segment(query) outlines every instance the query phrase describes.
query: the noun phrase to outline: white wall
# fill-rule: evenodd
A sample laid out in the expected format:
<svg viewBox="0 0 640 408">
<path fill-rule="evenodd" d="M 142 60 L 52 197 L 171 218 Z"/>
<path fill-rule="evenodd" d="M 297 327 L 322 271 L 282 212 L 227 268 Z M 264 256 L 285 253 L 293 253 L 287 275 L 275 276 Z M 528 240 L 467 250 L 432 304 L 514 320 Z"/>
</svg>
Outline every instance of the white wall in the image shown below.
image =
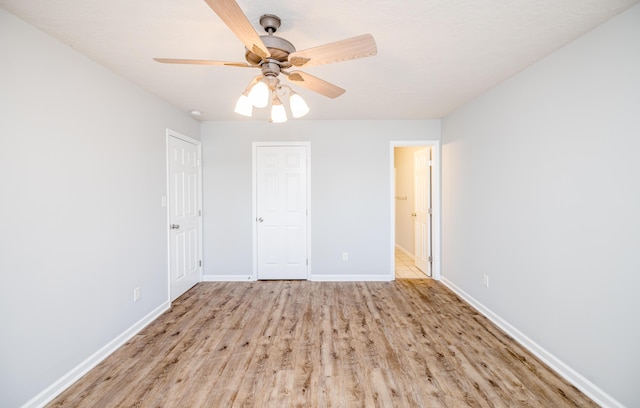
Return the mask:
<svg viewBox="0 0 640 408">
<path fill-rule="evenodd" d="M 206 122 L 202 126 L 204 199 L 204 273 L 207 279 L 246 277 L 252 274 L 252 141 L 311 141 L 311 254 L 312 274 L 319 279 L 367 279 L 391 274 L 390 246 L 393 238 L 390 234 L 390 140 L 440 140 L 440 121 L 291 121 L 283 124 L 272 124 L 260 121 L 218 122 Z M 342 252 L 349 252 L 349 261 L 342 261 Z"/>
<path fill-rule="evenodd" d="M 166 233 L 166 214 L 160 199 L 166 193 L 165 158 L 165 128 L 170 128 L 199 138 L 199 124 L 191 118 L 32 27 L 0 8 L 0 124 L 0 212 L 2 216 L 2 232 L 0 239 L 0 407 L 14 407 L 22 405 L 61 378 L 168 300 Z M 142 288 L 142 298 L 137 304 L 132 301 L 133 287 Z"/>
<path fill-rule="evenodd" d="M 640 376 L 640 297 L 637 293 L 640 283 L 640 32 L 640 5 L 635 6 L 446 117 L 443 121 L 443 275 L 446 281 L 537 344 L 580 382 L 593 389 L 602 404 L 615 405 L 616 401 L 629 407 L 640 406 L 638 383 Z M 483 274 L 489 275 L 490 288 L 483 288 Z"/>
</svg>

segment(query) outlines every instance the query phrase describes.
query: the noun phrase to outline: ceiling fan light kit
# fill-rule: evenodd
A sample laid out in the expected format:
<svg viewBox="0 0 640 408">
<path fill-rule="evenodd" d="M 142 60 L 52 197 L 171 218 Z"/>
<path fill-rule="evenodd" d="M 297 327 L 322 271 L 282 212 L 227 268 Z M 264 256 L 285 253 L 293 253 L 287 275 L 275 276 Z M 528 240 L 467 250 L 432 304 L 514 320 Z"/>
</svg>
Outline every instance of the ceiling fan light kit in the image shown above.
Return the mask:
<svg viewBox="0 0 640 408">
<path fill-rule="evenodd" d="M 271 116 L 271 123 L 282 123 L 287 121 L 287 117 L 285 109 L 276 93 L 274 93 L 272 105 Z"/>
<path fill-rule="evenodd" d="M 291 95 L 289 100 L 290 102 L 290 107 L 292 114 L 293 118 L 298 118 L 302 117 L 308 113 L 310 109 L 302 97 L 298 94 L 291 90 Z"/>
<path fill-rule="evenodd" d="M 234 111 L 239 114 L 251 117 L 254 106 L 258 108 L 266 107 L 271 101 L 271 113 L 270 122 L 281 123 L 287 120 L 286 111 L 281 99 L 288 97 L 289 107 L 294 118 L 301 118 L 309 112 L 309 107 L 301 96 L 288 86 L 280 84 L 279 74 L 283 74 L 290 82 L 330 98 L 335 98 L 343 94 L 345 90 L 328 82 L 299 70 L 287 71 L 292 67 L 305 67 L 338 62 L 375 55 L 377 51 L 375 41 L 369 33 L 297 52 L 294 45 L 285 39 L 273 35 L 281 25 L 281 20 L 277 15 L 267 14 L 260 16 L 260 24 L 268 34 L 259 36 L 236 2 L 232 0 L 204 0 L 210 7 L 239 39 L 245 46 L 245 58 L 247 63 L 238 62 L 161 58 L 154 58 L 155 61 L 163 63 L 223 66 L 229 66 L 245 68 L 259 68 L 262 75 L 255 77 L 237 101 Z"/>
<path fill-rule="evenodd" d="M 251 117 L 252 115 L 253 107 L 264 108 L 271 100 L 271 122 L 276 123 L 281 123 L 287 121 L 286 110 L 282 103 L 282 99 L 285 99 L 288 94 L 289 106 L 293 118 L 300 118 L 306 115 L 310 110 L 303 98 L 289 87 L 285 85 L 280 85 L 280 81 L 276 79 L 275 86 L 266 85 L 264 81 L 260 80 L 256 83 L 250 85 L 249 90 L 244 92 L 237 101 L 234 111 L 244 116 Z"/>
<path fill-rule="evenodd" d="M 234 111 L 239 114 L 244 116 L 251 117 L 252 115 L 252 110 L 253 106 L 248 96 L 243 93 L 239 98 L 236 104 Z"/>
<path fill-rule="evenodd" d="M 263 108 L 267 106 L 269 102 L 269 95 L 270 91 L 268 85 L 263 81 L 259 81 L 252 87 L 249 93 L 248 97 L 253 106 L 259 108 Z"/>
</svg>

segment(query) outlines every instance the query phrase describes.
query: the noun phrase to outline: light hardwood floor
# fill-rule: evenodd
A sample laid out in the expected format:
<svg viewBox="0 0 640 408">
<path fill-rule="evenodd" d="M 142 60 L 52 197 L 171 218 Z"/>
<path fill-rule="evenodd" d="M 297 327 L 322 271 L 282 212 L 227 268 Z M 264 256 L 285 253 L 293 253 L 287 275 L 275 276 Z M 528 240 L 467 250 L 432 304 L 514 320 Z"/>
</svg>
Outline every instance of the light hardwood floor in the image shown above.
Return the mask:
<svg viewBox="0 0 640 408">
<path fill-rule="evenodd" d="M 50 407 L 465 407 L 593 407 L 597 406 L 438 282 L 422 279 L 390 282 L 325 282 L 287 281 L 200 283 L 176 301 L 172 308 L 49 404 Z"/>
</svg>

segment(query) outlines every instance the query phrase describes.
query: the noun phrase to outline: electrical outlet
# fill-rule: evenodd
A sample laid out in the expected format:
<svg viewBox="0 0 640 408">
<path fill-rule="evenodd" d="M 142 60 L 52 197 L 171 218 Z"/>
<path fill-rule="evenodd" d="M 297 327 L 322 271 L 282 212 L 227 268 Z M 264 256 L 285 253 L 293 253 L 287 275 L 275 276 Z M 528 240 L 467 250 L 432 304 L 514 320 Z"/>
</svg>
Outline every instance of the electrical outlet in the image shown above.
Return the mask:
<svg viewBox="0 0 640 408">
<path fill-rule="evenodd" d="M 133 298 L 134 302 L 138 302 L 140 299 L 141 292 L 139 287 L 138 287 L 134 289 L 133 294 Z"/>
<path fill-rule="evenodd" d="M 348 261 L 348 252 L 343 252 L 342 255 L 342 260 L 344 261 Z"/>
<path fill-rule="evenodd" d="M 487 287 L 488 289 L 489 285 L 489 279 L 488 275 L 484 274 L 483 277 L 483 286 Z"/>
</svg>

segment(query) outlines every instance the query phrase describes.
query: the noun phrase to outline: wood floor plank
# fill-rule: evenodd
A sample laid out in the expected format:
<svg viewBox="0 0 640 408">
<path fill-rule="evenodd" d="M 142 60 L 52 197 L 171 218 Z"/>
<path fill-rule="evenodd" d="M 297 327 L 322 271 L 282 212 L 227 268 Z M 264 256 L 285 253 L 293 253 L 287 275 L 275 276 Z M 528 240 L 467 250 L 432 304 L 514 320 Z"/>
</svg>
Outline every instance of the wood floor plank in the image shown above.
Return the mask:
<svg viewBox="0 0 640 408">
<path fill-rule="evenodd" d="M 50 403 L 48 407 L 438 407 L 597 407 L 587 397 L 560 377 L 475 310 L 438 282 L 422 279 L 390 282 L 310 282 L 289 281 L 200 283 L 176 301 L 169 310 Z"/>
</svg>

